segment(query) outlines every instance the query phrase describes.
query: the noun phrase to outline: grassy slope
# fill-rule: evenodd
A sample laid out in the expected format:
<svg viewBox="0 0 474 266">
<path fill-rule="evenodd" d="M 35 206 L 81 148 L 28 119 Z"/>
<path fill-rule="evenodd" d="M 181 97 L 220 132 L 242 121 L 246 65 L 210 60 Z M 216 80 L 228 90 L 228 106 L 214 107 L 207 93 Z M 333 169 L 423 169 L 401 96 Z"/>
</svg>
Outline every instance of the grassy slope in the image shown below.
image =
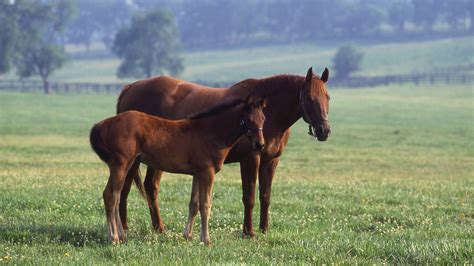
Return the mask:
<svg viewBox="0 0 474 266">
<path fill-rule="evenodd" d="M 326 66 L 330 68 L 332 64 L 331 59 L 339 46 L 333 45 L 322 45 L 298 44 L 294 45 L 266 46 L 266 47 L 204 52 L 193 52 L 184 54 L 186 70 L 181 77 L 187 80 L 198 80 L 228 82 L 238 81 L 250 77 L 262 77 L 282 73 L 290 73 L 303 75 L 309 66 L 314 66 L 316 71 L 321 72 Z M 356 74 L 365 75 L 405 74 L 413 72 L 429 72 L 441 68 L 447 68 L 460 65 L 474 64 L 474 38 L 470 37 L 409 43 L 399 43 L 372 45 L 355 45 L 365 53 L 361 70 Z M 89 59 L 72 61 L 54 75 L 51 79 L 85 82 L 124 82 L 132 80 L 118 80 L 115 75 L 119 60 L 115 59 Z M 9 77 L 13 77 L 12 72 Z"/>
<path fill-rule="evenodd" d="M 88 147 L 88 131 L 92 123 L 114 113 L 115 95 L 39 95 L 0 92 L 0 208 L 0 260 L 18 263 L 119 262 L 144 264 L 149 262 L 196 263 L 220 262 L 249 263 L 312 263 L 316 262 L 381 263 L 473 262 L 474 188 L 474 125 L 473 90 L 471 86 L 438 87 L 392 87 L 356 90 L 335 90 L 331 92 L 331 121 L 334 134 L 327 143 L 312 142 L 306 134 L 306 127 L 300 122 L 293 127 L 293 133 L 274 181 L 269 233 L 254 240 L 241 239 L 242 207 L 238 165 L 227 165 L 216 179 L 213 201 L 213 211 L 210 224 L 213 248 L 205 248 L 196 241 L 186 242 L 180 237 L 186 218 L 191 178 L 173 175 L 164 177 L 160 197 L 164 217 L 168 230 L 167 235 L 156 235 L 151 232 L 148 210 L 134 189 L 130 202 L 130 223 L 132 227 L 128 244 L 114 247 L 107 244 L 105 222 L 101 193 L 106 183 L 107 169 Z"/>
</svg>

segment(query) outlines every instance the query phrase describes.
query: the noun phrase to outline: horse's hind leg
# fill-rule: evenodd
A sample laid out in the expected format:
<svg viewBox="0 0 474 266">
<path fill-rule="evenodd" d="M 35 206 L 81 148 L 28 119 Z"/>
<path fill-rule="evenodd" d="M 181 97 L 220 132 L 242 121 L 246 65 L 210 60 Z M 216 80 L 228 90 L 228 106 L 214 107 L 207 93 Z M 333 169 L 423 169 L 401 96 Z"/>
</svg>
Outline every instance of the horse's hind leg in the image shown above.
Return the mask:
<svg viewBox="0 0 474 266">
<path fill-rule="evenodd" d="M 162 233 L 165 231 L 164 224 L 161 218 L 158 198 L 158 194 L 160 189 L 160 184 L 162 173 L 162 171 L 153 169 L 152 167 L 147 167 L 147 171 L 144 183 L 146 193 L 148 198 L 150 213 L 151 218 L 153 227 L 156 231 Z"/>
<path fill-rule="evenodd" d="M 103 197 L 105 206 L 108 228 L 109 234 L 109 240 L 113 243 L 119 243 L 120 240 L 123 240 L 123 231 L 118 214 L 118 206 L 120 198 L 120 190 L 122 189 L 125 178 L 126 171 L 125 167 L 121 166 L 110 166 L 110 176 L 107 184 L 105 189 L 103 193 Z"/>
<path fill-rule="evenodd" d="M 198 179 L 197 177 L 193 177 L 192 186 L 191 198 L 189 204 L 188 222 L 187 223 L 184 230 L 183 235 L 187 240 L 191 240 L 192 238 L 194 221 L 199 209 L 199 190 Z"/>
</svg>

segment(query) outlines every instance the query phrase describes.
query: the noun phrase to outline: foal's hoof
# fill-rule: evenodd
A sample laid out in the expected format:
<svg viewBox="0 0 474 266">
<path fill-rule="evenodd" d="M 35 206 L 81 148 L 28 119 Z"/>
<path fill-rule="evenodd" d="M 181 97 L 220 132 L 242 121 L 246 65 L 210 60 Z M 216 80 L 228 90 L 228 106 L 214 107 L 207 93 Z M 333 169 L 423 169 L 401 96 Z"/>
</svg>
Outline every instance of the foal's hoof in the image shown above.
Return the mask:
<svg viewBox="0 0 474 266">
<path fill-rule="evenodd" d="M 153 227 L 155 232 L 158 233 L 162 234 L 166 233 L 165 227 L 163 226 L 159 226 L 155 227 L 155 226 Z"/>
<path fill-rule="evenodd" d="M 117 238 L 109 238 L 109 242 L 110 241 L 112 245 L 117 245 L 121 244 L 121 241 Z"/>
<path fill-rule="evenodd" d="M 192 240 L 193 236 L 192 238 L 192 233 L 187 231 L 186 229 L 183 233 L 183 237 L 187 240 L 189 241 Z"/>
<path fill-rule="evenodd" d="M 209 247 L 212 245 L 211 240 L 209 239 L 205 239 L 207 240 L 201 240 L 201 243 L 206 246 Z"/>
<path fill-rule="evenodd" d="M 193 237 L 191 236 L 193 235 L 187 234 L 184 233 L 183 236 L 186 240 L 191 241 Z"/>
</svg>

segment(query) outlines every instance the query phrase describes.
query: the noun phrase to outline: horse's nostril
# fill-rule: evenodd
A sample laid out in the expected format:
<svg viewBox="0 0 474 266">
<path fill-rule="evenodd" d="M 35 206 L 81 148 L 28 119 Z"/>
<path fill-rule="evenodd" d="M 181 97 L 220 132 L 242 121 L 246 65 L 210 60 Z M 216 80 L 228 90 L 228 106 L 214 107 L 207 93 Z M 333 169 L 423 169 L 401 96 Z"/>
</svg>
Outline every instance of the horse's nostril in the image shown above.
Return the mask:
<svg viewBox="0 0 474 266">
<path fill-rule="evenodd" d="M 324 134 L 325 130 L 323 126 L 322 125 L 318 127 L 318 133 L 323 134 Z"/>
</svg>

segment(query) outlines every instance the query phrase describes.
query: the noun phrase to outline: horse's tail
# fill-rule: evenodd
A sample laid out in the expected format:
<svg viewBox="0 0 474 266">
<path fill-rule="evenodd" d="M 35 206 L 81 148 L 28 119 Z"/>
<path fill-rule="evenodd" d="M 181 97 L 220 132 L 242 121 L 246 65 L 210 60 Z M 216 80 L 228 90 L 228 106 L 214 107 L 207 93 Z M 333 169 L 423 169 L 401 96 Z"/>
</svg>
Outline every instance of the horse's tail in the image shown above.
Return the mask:
<svg viewBox="0 0 474 266">
<path fill-rule="evenodd" d="M 106 147 L 101 137 L 101 121 L 93 126 L 90 132 L 90 138 L 89 136 L 90 143 L 92 148 L 99 157 L 99 158 L 105 162 L 109 162 L 111 158 L 109 150 Z"/>
<path fill-rule="evenodd" d="M 147 196 L 144 186 L 141 180 L 141 175 L 139 166 L 140 164 L 139 160 L 137 159 L 132 167 L 129 171 L 132 171 L 136 173 L 132 173 L 130 172 L 127 176 L 127 178 L 133 178 L 133 180 L 137 187 L 142 197 L 149 203 L 150 203 Z"/>
</svg>

